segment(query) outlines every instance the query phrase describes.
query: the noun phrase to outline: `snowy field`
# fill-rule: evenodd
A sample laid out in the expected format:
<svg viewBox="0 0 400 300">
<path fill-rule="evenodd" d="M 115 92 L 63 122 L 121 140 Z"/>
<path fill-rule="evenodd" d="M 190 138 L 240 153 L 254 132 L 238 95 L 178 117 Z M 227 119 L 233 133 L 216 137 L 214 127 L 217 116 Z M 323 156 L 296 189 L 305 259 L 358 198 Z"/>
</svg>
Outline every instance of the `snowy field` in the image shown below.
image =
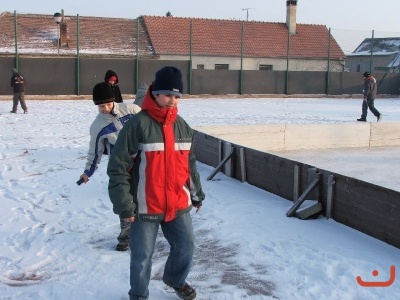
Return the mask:
<svg viewBox="0 0 400 300">
<path fill-rule="evenodd" d="M 114 251 L 119 230 L 118 217 L 113 214 L 107 192 L 106 157 L 88 184 L 77 186 L 76 182 L 83 170 L 89 139 L 89 127 L 98 110 L 90 100 L 32 101 L 27 100 L 29 114 L 10 114 L 11 101 L 0 101 L 0 123 L 3 129 L 0 134 L 0 299 L 67 300 L 74 299 L 127 300 L 129 287 L 129 253 Z M 197 163 L 206 195 L 203 208 L 192 215 L 197 241 L 197 249 L 192 270 L 187 280 L 197 289 L 197 299 L 207 300 L 266 299 L 355 299 L 360 300 L 397 299 L 400 292 L 400 275 L 388 287 L 361 287 L 356 280 L 358 275 L 366 282 L 386 282 L 391 279 L 390 266 L 399 268 L 400 250 L 387 244 L 324 217 L 305 221 L 285 216 L 292 203 L 284 199 L 218 173 L 211 182 L 205 180 L 213 169 L 203 164 Z M 181 101 L 180 113 L 191 126 L 232 124 L 317 123 L 336 123 L 353 122 L 360 116 L 361 100 L 345 99 L 190 99 Z M 346 172 L 361 174 L 356 158 L 360 156 L 370 169 L 364 180 L 374 182 L 374 178 L 389 164 L 400 168 L 398 147 L 392 147 L 384 154 L 365 149 L 342 151 L 340 165 L 346 160 Z M 150 300 L 179 299 L 161 280 L 162 272 L 169 246 L 160 234 L 154 257 L 150 294 Z M 400 121 L 400 99 L 378 99 L 375 106 L 384 114 L 383 122 Z M 399 177 L 395 172 L 380 183 L 394 186 Z M 306 153 L 292 153 L 307 160 Z M 312 152 L 314 162 L 318 162 L 317 153 Z"/>
</svg>

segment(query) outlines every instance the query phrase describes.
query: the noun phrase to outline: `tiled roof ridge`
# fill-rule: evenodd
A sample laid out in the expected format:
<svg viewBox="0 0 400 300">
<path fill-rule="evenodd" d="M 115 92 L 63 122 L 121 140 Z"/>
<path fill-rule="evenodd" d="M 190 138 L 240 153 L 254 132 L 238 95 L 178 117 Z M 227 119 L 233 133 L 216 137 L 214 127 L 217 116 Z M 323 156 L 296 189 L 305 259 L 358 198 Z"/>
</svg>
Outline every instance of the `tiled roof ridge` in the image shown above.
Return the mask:
<svg viewBox="0 0 400 300">
<path fill-rule="evenodd" d="M 167 17 L 167 16 L 146 15 L 145 15 L 141 15 L 140 17 L 149 18 L 158 18 L 162 19 L 169 18 L 179 19 L 198 20 L 221 21 L 237 22 L 252 23 L 261 23 L 266 24 L 264 23 L 271 24 L 286 24 L 286 22 L 281 22 L 261 21 L 253 20 L 249 21 L 245 20 L 227 19 L 218 19 L 210 18 L 190 17 L 181 17 L 171 16 Z M 326 25 L 322 24 L 314 24 L 300 23 L 296 23 L 296 25 L 311 26 L 321 26 L 326 27 Z"/>
<path fill-rule="evenodd" d="M 0 19 L 1 18 L 6 16 L 8 12 L 6 11 L 4 13 L 3 11 L 0 15 Z"/>
<path fill-rule="evenodd" d="M 285 22 L 281 22 L 261 21 L 253 20 L 249 21 L 245 20 L 225 19 L 221 19 L 193 17 L 162 16 L 150 15 L 140 15 L 139 18 L 158 18 L 162 19 L 169 18 L 189 20 L 197 20 L 214 21 L 247 23 L 258 24 L 256 23 L 265 24 L 286 24 Z M 88 19 L 93 20 L 106 20 L 125 21 L 129 21 L 136 20 L 136 18 L 123 18 L 107 17 L 87 16 L 83 16 L 79 15 L 79 18 L 82 20 Z M 32 18 L 53 18 L 53 16 L 48 14 L 22 13 L 17 13 L 17 17 Z M 321 26 L 326 27 L 326 25 L 320 24 L 313 24 L 297 23 L 298 26 Z M 14 12 L 5 11 L 0 14 L 0 17 L 6 16 L 8 15 L 13 16 Z M 77 15 L 73 15 L 65 14 L 64 17 L 67 18 L 76 18 Z"/>
<path fill-rule="evenodd" d="M 136 18 L 125 18 L 105 17 L 87 16 L 83 16 L 79 15 L 79 18 L 85 20 L 85 19 L 96 20 L 106 20 L 125 21 L 129 21 L 136 20 Z M 17 18 L 21 17 L 26 18 L 53 18 L 53 15 L 45 14 L 25 13 L 18 13 L 17 11 Z M 15 13 L 11 12 L 6 11 L 2 13 L 1 12 L 0 17 L 4 15 L 4 16 L 8 15 L 13 16 L 14 14 Z M 64 18 L 76 18 L 77 16 L 78 15 L 74 15 L 64 14 Z"/>
<path fill-rule="evenodd" d="M 169 18 L 180 19 L 197 20 L 201 20 L 220 21 L 238 22 L 257 23 L 272 23 L 281 24 L 285 22 L 275 22 L 257 21 L 238 20 L 234 19 L 218 19 L 210 18 L 192 17 L 183 17 L 169 16 L 171 17 L 163 16 L 147 15 L 143 15 L 140 17 L 157 18 Z"/>
</svg>

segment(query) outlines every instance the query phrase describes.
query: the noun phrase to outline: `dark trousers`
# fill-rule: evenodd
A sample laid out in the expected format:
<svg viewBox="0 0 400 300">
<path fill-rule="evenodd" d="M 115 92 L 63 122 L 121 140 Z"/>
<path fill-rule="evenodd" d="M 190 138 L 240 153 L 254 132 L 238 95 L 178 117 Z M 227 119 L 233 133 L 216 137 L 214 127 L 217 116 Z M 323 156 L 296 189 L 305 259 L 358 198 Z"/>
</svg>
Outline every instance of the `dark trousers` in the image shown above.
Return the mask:
<svg viewBox="0 0 400 300">
<path fill-rule="evenodd" d="M 25 113 L 27 110 L 27 108 L 26 103 L 24 97 L 24 92 L 15 92 L 13 96 L 13 104 L 12 111 L 15 112 L 16 112 L 18 107 L 18 103 L 20 103 L 21 106 Z"/>
<path fill-rule="evenodd" d="M 380 115 L 379 111 L 375 108 L 374 103 L 374 99 L 370 99 L 372 100 L 364 100 L 362 106 L 362 113 L 361 118 L 365 118 L 367 117 L 368 109 L 377 117 Z"/>
</svg>

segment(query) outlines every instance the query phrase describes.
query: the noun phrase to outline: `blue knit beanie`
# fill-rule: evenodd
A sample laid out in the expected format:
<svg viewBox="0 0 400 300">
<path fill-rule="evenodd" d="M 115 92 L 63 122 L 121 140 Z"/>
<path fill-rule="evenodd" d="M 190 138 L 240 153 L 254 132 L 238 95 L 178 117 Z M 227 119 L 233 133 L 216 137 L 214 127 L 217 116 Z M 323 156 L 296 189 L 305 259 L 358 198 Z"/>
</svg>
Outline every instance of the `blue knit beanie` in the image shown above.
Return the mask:
<svg viewBox="0 0 400 300">
<path fill-rule="evenodd" d="M 178 97 L 182 97 L 183 87 L 182 74 L 180 70 L 172 66 L 164 67 L 156 72 L 155 79 L 152 85 L 152 94 L 155 95 L 159 94 L 174 95 Z"/>
</svg>

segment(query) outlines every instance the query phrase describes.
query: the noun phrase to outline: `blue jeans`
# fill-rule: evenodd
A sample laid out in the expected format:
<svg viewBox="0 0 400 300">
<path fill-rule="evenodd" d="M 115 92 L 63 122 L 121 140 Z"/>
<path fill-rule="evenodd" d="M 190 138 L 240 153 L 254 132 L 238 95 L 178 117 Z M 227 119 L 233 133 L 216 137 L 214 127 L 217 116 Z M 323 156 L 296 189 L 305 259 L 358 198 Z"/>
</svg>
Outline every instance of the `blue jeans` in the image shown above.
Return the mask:
<svg viewBox="0 0 400 300">
<path fill-rule="evenodd" d="M 163 280 L 175 287 L 182 287 L 184 284 L 190 269 L 194 252 L 195 240 L 190 213 L 186 212 L 173 220 L 169 222 L 162 221 L 152 222 L 135 220 L 131 225 L 130 236 L 131 259 L 130 266 L 130 284 L 131 288 L 129 292 L 130 298 L 132 300 L 148 298 L 149 294 L 148 286 L 150 280 L 153 254 L 158 231 L 160 224 L 163 233 L 170 246 L 170 252 L 164 268 Z"/>
</svg>

